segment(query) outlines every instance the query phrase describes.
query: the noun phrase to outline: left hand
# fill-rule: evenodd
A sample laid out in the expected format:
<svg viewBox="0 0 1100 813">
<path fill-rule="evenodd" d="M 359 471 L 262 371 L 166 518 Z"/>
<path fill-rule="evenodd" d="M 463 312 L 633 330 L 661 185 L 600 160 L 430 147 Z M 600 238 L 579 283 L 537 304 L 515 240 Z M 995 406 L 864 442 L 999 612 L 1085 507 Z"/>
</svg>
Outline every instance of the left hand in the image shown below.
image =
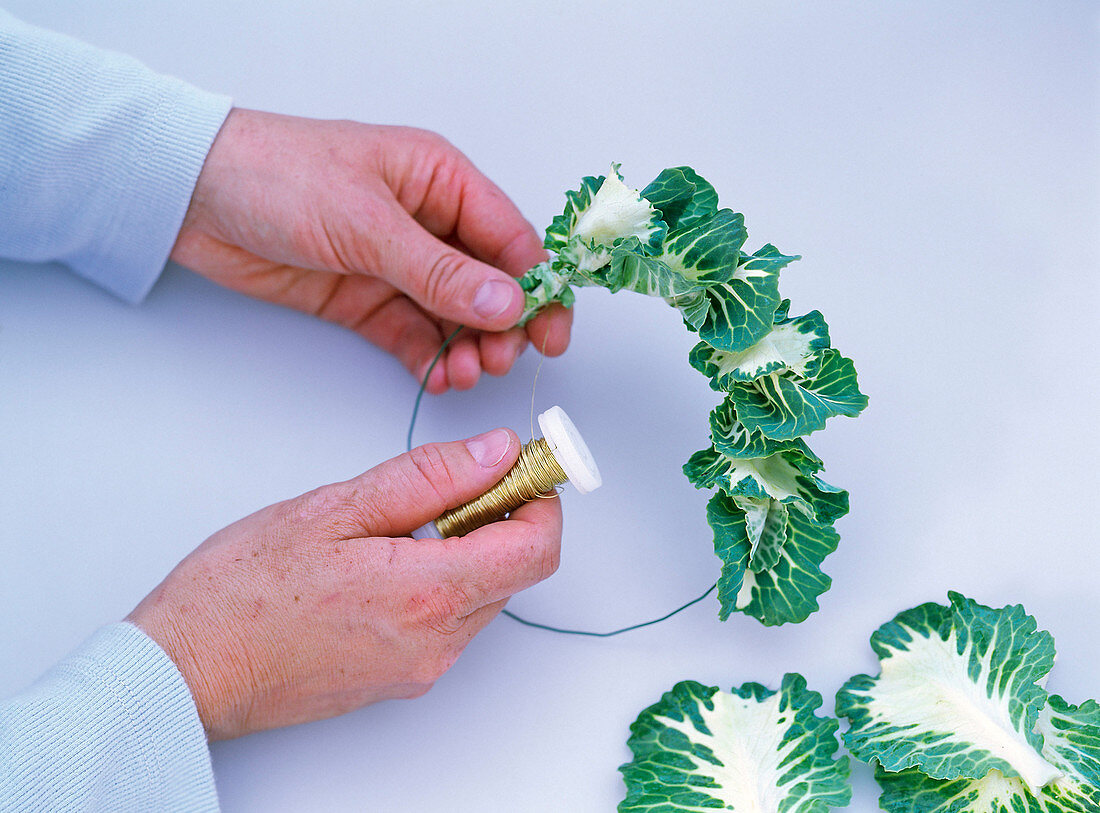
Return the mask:
<svg viewBox="0 0 1100 813">
<path fill-rule="evenodd" d="M 450 346 L 428 382 L 428 392 L 472 388 L 482 372 L 505 375 L 529 341 L 547 355 L 560 355 L 568 345 L 571 313 L 559 307 L 550 308 L 522 329 L 513 327 L 523 311 L 523 294 L 514 279 L 546 257 L 537 234 L 506 196 L 445 139 L 424 130 L 298 118 L 234 108 L 226 120 L 206 160 L 171 258 L 223 285 L 261 299 L 301 310 L 350 328 L 398 358 L 419 380 L 447 336 L 460 324 L 469 327 Z"/>
<path fill-rule="evenodd" d="M 466 441 L 421 446 L 346 482 L 330 485 L 261 510 L 218 532 L 183 560 L 128 617 L 164 650 L 185 678 L 209 738 L 213 740 L 329 717 L 384 699 L 420 697 L 453 664 L 470 640 L 500 612 L 509 596 L 552 575 L 559 563 L 562 520 L 558 499 L 537 499 L 512 512 L 507 519 L 446 540 L 404 538 L 413 529 L 484 492 L 513 466 L 521 448 L 518 436 L 500 428 Z"/>
</svg>

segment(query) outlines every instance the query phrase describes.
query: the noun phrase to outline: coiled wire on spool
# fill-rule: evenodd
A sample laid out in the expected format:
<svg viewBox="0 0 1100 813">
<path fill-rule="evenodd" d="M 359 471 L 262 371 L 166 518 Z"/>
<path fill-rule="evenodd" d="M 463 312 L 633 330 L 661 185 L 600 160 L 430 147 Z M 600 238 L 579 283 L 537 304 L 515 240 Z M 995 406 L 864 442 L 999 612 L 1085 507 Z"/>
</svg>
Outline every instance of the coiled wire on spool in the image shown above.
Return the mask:
<svg viewBox="0 0 1100 813">
<path fill-rule="evenodd" d="M 569 479 L 554 456 L 545 438 L 535 438 L 523 446 L 516 463 L 495 486 L 479 497 L 463 505 L 448 511 L 435 520 L 435 525 L 443 537 L 462 536 L 477 528 L 498 520 L 522 505 L 547 493 L 566 483 Z"/>
</svg>

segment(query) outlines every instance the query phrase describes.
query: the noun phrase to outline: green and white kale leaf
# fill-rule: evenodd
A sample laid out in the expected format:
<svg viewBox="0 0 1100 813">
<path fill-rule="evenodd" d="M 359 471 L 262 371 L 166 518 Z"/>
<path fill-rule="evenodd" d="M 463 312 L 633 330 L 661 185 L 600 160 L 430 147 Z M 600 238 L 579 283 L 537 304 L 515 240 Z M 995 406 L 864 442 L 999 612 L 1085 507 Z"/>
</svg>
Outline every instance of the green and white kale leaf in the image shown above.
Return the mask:
<svg viewBox="0 0 1100 813">
<path fill-rule="evenodd" d="M 778 691 L 771 691 L 758 683 L 747 683 L 729 693 L 691 681 L 679 682 L 656 703 L 643 711 L 632 725 L 628 743 L 635 759 L 620 767 L 628 792 L 619 806 L 620 813 L 672 813 L 676 811 L 706 811 L 718 808 L 741 813 L 780 811 L 787 813 L 824 813 L 833 807 L 848 805 L 850 798 L 848 757 L 834 758 L 838 749 L 836 720 L 814 714 L 821 704 L 821 695 L 808 690 L 801 674 L 786 674 Z"/>
<path fill-rule="evenodd" d="M 850 721 L 844 740 L 853 756 L 876 764 L 876 776 L 883 789 L 881 807 L 894 813 L 1091 813 L 1100 812 L 1100 707 L 1092 699 L 1076 707 L 1043 689 L 1055 657 L 1053 640 L 1019 604 L 995 610 L 952 592 L 949 606 L 930 603 L 905 611 L 874 633 L 871 642 L 883 669 L 878 677 L 859 675 L 849 680 L 837 695 L 837 713 Z"/>
</svg>

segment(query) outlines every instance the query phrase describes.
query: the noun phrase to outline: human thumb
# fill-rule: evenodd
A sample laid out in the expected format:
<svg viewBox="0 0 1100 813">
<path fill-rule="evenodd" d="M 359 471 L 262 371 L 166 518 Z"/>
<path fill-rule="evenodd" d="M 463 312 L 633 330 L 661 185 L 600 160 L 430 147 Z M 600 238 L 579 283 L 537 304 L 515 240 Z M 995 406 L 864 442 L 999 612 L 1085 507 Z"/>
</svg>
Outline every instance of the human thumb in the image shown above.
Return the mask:
<svg viewBox="0 0 1100 813">
<path fill-rule="evenodd" d="M 320 519 L 315 513 L 327 513 L 326 524 L 345 538 L 374 536 L 403 537 L 447 511 L 480 496 L 501 479 L 514 463 L 520 451 L 519 437 L 509 429 L 495 429 L 463 441 L 427 444 L 383 463 L 351 480 L 324 487 L 295 500 L 301 503 L 292 513 L 306 523 Z"/>
<path fill-rule="evenodd" d="M 404 211 L 395 211 L 381 245 L 379 265 L 375 272 L 406 294 L 426 310 L 443 319 L 480 330 L 503 331 L 515 325 L 523 311 L 524 295 L 515 279 L 497 268 L 477 260 L 448 245 L 427 231 Z"/>
</svg>

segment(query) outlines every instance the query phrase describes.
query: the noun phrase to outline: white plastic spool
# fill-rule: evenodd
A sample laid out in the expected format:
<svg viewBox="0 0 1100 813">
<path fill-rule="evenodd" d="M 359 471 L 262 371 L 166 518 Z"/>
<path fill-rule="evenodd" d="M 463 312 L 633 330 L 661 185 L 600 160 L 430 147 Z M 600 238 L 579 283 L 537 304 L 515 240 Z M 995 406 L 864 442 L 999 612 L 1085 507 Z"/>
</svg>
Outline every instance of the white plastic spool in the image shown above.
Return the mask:
<svg viewBox="0 0 1100 813">
<path fill-rule="evenodd" d="M 560 406 L 555 405 L 538 416 L 538 423 L 548 447 L 562 470 L 580 494 L 586 494 L 602 486 L 602 477 L 590 450 L 572 421 Z M 434 522 L 430 522 L 410 534 L 415 539 L 438 539 L 442 538 Z"/>
</svg>

